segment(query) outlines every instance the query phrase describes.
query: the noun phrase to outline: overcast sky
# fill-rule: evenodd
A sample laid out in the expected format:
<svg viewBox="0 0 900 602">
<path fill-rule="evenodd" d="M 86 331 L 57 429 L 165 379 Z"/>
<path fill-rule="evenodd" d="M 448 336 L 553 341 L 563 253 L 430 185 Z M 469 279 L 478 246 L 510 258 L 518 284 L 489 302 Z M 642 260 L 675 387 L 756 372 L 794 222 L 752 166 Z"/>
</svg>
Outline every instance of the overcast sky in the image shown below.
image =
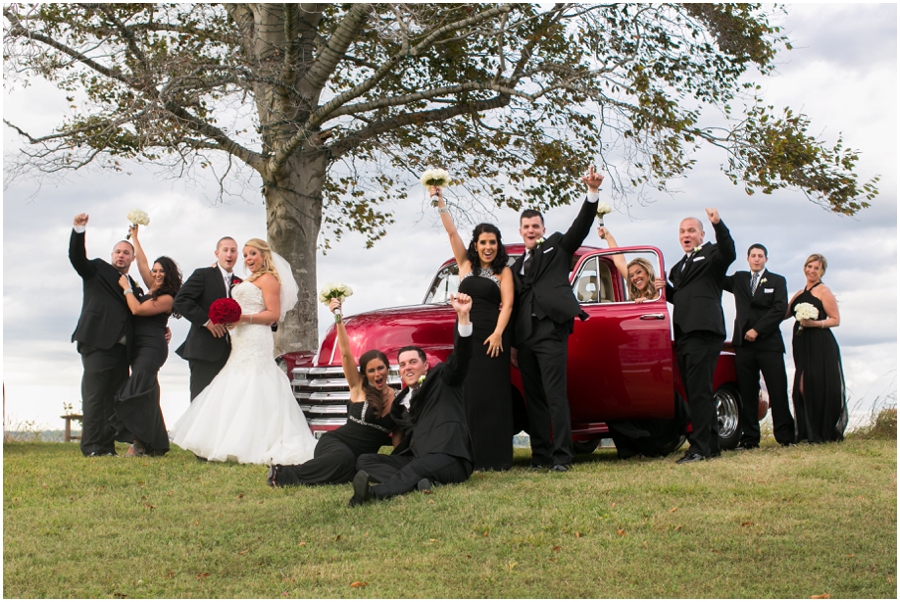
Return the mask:
<svg viewBox="0 0 900 602">
<path fill-rule="evenodd" d="M 811 116 L 811 131 L 833 144 L 842 132 L 846 146 L 860 150 L 858 171 L 863 182 L 879 173 L 881 193 L 870 208 L 851 218 L 834 215 L 809 202 L 798 190 L 748 197 L 740 187 L 733 186 L 718 168 L 727 158 L 713 149 L 698 154 L 698 167 L 672 186 L 674 195 L 658 194 L 647 204 L 603 198 L 617 209 L 605 222 L 620 244 L 652 244 L 663 250 L 668 267 L 681 257 L 676 230 L 681 217 L 701 216 L 711 236 L 703 207 L 716 206 L 738 245 L 738 258 L 728 272 L 746 269 L 745 250 L 753 242 L 763 242 L 770 251 L 769 270 L 786 275 L 791 295 L 803 286 L 802 262 L 812 252 L 824 253 L 830 265 L 824 280 L 836 295 L 841 309 L 841 326 L 834 331 L 842 350 L 851 408 L 864 413 L 877 397 L 894 392 L 897 366 L 897 72 L 897 5 L 788 5 L 789 15 L 784 24 L 795 50 L 780 54 L 778 73 L 761 80 L 765 100 L 777 107 L 790 106 Z M 228 234 L 241 243 L 252 237 L 265 237 L 265 213 L 257 181 L 248 186 L 243 199 L 216 205 L 214 182 L 165 179 L 141 166 L 129 166 L 131 173 L 76 173 L 58 187 L 21 182 L 5 190 L 3 201 L 3 364 L 7 418 L 12 425 L 33 421 L 48 428 L 62 428 L 63 403 L 80 404 L 81 359 L 70 340 L 81 305 L 81 282 L 68 261 L 67 248 L 73 215 L 84 211 L 91 215 L 87 237 L 88 256 L 108 259 L 113 244 L 127 232 L 126 212 L 141 207 L 151 216 L 151 224 L 141 234 L 148 256 L 171 255 L 187 276 L 197 267 L 212 264 L 215 241 Z M 318 282 L 345 281 L 357 292 L 346 304 L 347 313 L 420 302 L 435 270 L 452 253 L 440 223 L 417 187 L 403 206 L 396 207 L 397 221 L 386 238 L 367 251 L 361 237 L 349 235 L 318 262 Z M 4 117 L 35 132 L 48 131 L 66 105 L 61 92 L 39 85 L 4 95 Z M 169 359 L 160 374 L 165 418 L 170 426 L 188 406 L 188 367 L 173 351 L 186 337 L 188 326 L 185 320 L 170 320 L 174 337 Z M 499 225 L 507 242 L 518 242 L 516 213 L 506 211 L 480 217 Z M 578 208 L 556 208 L 545 215 L 548 231 L 565 230 Z M 730 335 L 734 309 L 732 297 L 726 292 L 723 301 Z M 19 144 L 13 132 L 4 126 L 4 152 Z M 320 306 L 320 334 L 331 322 L 326 310 Z M 592 232 L 584 244 L 605 246 Z M 791 322 L 785 322 L 782 329 L 788 342 Z M 790 351 L 785 359 L 792 376 Z M 459 223 L 462 233 L 472 225 Z"/>
</svg>

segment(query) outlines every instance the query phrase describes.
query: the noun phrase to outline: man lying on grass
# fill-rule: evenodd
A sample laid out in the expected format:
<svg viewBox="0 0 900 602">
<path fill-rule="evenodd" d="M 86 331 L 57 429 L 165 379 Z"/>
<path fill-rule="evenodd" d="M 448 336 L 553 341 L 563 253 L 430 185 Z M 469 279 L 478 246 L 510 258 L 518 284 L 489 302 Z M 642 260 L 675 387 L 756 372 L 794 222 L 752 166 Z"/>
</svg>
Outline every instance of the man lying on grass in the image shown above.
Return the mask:
<svg viewBox="0 0 900 602">
<path fill-rule="evenodd" d="M 402 348 L 398 353 L 399 374 L 407 387 L 396 399 L 391 409 L 396 425 L 404 429 L 404 439 L 391 455 L 362 454 L 357 461 L 358 472 L 353 480 L 354 495 L 349 502 L 353 507 L 373 499 L 385 499 L 417 489 L 429 490 L 432 483 L 459 483 L 468 480 L 473 468 L 473 451 L 467 426 L 463 394 L 463 384 L 472 351 L 472 325 L 469 318 L 473 300 L 463 292 L 451 297 L 451 302 L 458 315 L 458 331 L 453 352 L 447 360 L 429 369 L 425 354 L 420 348 L 412 346 Z"/>
</svg>

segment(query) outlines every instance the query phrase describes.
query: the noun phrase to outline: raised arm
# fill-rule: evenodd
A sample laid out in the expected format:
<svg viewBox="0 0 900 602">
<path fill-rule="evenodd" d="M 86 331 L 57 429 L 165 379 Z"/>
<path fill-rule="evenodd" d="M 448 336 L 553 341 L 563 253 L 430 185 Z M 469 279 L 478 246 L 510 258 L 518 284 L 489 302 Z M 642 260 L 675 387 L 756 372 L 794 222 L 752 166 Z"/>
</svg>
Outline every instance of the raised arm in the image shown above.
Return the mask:
<svg viewBox="0 0 900 602">
<path fill-rule="evenodd" d="M 484 342 L 488 347 L 486 354 L 496 358 L 503 350 L 502 343 L 502 336 L 509 322 L 513 307 L 515 293 L 514 286 L 514 280 L 512 271 L 509 267 L 505 267 L 501 273 L 500 278 L 501 302 L 501 308 L 495 329 L 491 335 Z"/>
<path fill-rule="evenodd" d="M 731 263 L 736 259 L 736 250 L 734 241 L 728 229 L 722 221 L 716 208 L 707 208 L 706 211 L 708 217 L 714 228 L 718 253 L 713 259 L 718 265 L 723 275 Z"/>
<path fill-rule="evenodd" d="M 458 315 L 458 332 L 455 338 L 454 350 L 446 361 L 446 365 L 442 373 L 442 378 L 446 384 L 453 386 L 461 385 L 464 381 L 472 354 L 472 326 L 469 315 L 472 305 L 471 297 L 463 293 L 451 294 L 451 303 Z"/>
<path fill-rule="evenodd" d="M 569 228 L 560 240 L 560 246 L 568 252 L 573 254 L 581 245 L 588 234 L 595 217 L 599 198 L 599 188 L 603 180 L 603 176 L 595 171 L 591 165 L 588 174 L 581 179 L 588 187 L 588 194 L 577 216 Z"/>
<path fill-rule="evenodd" d="M 146 256 L 139 241 L 138 232 L 139 227 L 135 225 L 128 226 L 131 236 L 131 241 L 135 250 L 135 256 L 141 278 L 148 289 L 148 291 L 153 283 L 153 278 L 151 274 L 151 270 Z"/>
<path fill-rule="evenodd" d="M 610 249 L 618 248 L 618 244 L 612 234 L 604 226 L 599 226 L 597 229 L 597 234 L 601 239 L 606 240 Z M 621 253 L 613 256 L 613 262 L 623 278 L 627 279 L 628 275 L 627 270 L 627 265 L 624 257 Z"/>
<path fill-rule="evenodd" d="M 70 238 L 69 257 L 71 263 L 78 274 L 84 279 L 88 279 L 92 277 L 96 274 L 96 267 L 86 258 L 85 239 L 85 228 L 88 222 L 89 216 L 85 212 L 76 216 L 73 221 L 73 229 Z"/>
<path fill-rule="evenodd" d="M 353 397 L 357 397 L 361 390 L 363 384 L 356 366 L 356 362 L 351 352 L 349 338 L 343 320 L 336 324 L 336 336 L 341 357 L 342 366 L 345 377 L 351 390 L 351 402 Z M 329 310 L 333 313 L 336 309 L 340 310 L 342 306 L 340 299 L 331 299 Z"/>
<path fill-rule="evenodd" d="M 441 187 L 433 187 L 428 190 L 431 196 L 438 195 L 438 210 L 442 224 L 449 237 L 452 251 L 459 267 L 459 274 L 460 278 L 472 270 L 471 262 L 467 258 L 467 247 L 458 232 L 447 207 L 443 199 Z"/>
</svg>

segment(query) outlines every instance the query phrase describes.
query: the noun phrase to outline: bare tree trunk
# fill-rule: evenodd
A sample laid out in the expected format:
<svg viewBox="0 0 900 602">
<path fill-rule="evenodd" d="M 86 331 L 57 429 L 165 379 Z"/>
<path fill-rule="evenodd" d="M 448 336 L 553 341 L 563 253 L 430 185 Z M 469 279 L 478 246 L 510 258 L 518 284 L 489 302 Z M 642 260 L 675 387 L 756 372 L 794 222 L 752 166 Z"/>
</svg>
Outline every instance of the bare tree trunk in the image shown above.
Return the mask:
<svg viewBox="0 0 900 602">
<path fill-rule="evenodd" d="M 268 241 L 272 249 L 281 255 L 291 264 L 293 276 L 299 288 L 298 303 L 286 316 L 275 337 L 276 354 L 301 350 L 317 351 L 318 345 L 316 251 L 322 216 L 322 191 L 326 176 L 327 162 L 324 154 L 299 153 L 289 159 L 280 176 L 266 183 L 262 191 L 266 197 Z"/>
</svg>

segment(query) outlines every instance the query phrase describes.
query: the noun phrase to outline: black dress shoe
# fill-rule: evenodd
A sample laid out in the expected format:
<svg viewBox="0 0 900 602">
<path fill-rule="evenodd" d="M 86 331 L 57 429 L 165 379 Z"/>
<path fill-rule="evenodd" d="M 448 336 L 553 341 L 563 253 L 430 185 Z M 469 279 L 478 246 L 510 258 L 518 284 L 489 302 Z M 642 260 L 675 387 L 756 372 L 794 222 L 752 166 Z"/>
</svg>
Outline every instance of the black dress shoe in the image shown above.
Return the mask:
<svg viewBox="0 0 900 602">
<path fill-rule="evenodd" d="M 529 468 L 532 471 L 542 471 L 547 470 L 551 467 L 550 466 L 549 464 L 532 463 Z"/>
<path fill-rule="evenodd" d="M 682 464 L 701 461 L 705 461 L 707 459 L 703 456 L 692 452 L 687 452 L 682 458 L 676 461 L 676 464 Z"/>
<path fill-rule="evenodd" d="M 421 492 L 431 492 L 432 488 L 432 482 L 427 478 L 423 478 L 417 482 L 417 490 Z"/>
<path fill-rule="evenodd" d="M 118 455 L 114 452 L 108 452 L 94 451 L 87 454 L 86 453 L 86 457 L 115 457 Z"/>
<path fill-rule="evenodd" d="M 555 464 L 550 467 L 550 472 L 567 472 L 569 469 L 570 465 L 560 464 Z"/>
<path fill-rule="evenodd" d="M 277 470 L 281 465 L 271 465 L 268 470 L 266 480 L 268 486 L 274 488 L 278 486 L 276 480 L 276 476 Z"/>
<path fill-rule="evenodd" d="M 780 445 L 783 447 L 787 448 L 792 447 L 796 447 L 796 444 L 792 442 L 788 442 L 786 443 L 781 443 Z"/>
<path fill-rule="evenodd" d="M 354 507 L 369 502 L 372 498 L 371 488 L 369 485 L 369 474 L 362 470 L 361 469 L 355 476 L 352 482 L 354 491 L 354 495 L 349 502 L 350 507 Z"/>
<path fill-rule="evenodd" d="M 746 451 L 754 449 L 758 449 L 760 447 L 758 444 L 746 443 L 740 443 L 735 449 L 735 451 Z"/>
</svg>

